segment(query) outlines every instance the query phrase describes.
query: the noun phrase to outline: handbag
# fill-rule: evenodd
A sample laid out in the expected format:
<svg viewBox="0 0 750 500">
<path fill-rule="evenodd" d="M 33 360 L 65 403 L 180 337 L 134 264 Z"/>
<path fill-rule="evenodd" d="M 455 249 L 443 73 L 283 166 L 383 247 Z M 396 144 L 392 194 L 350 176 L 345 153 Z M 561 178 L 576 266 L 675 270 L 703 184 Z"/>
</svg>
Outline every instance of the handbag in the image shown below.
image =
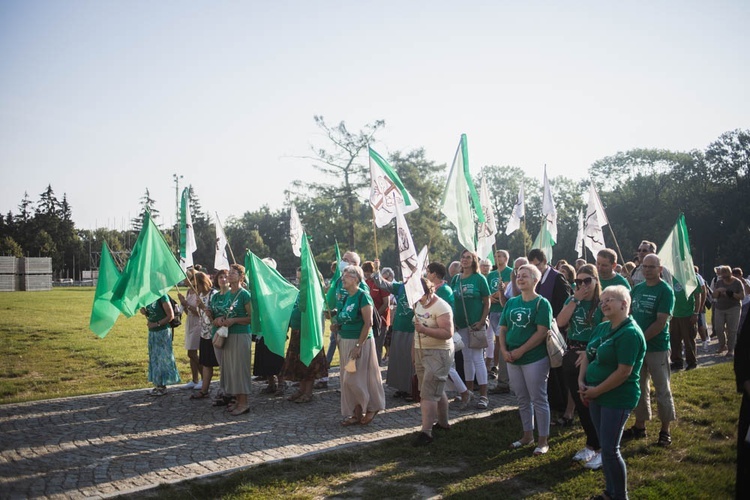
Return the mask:
<svg viewBox="0 0 750 500">
<path fill-rule="evenodd" d="M 475 330 L 468 326 L 468 347 L 472 349 L 483 349 L 488 347 L 486 332 L 486 328 Z M 464 311 L 465 318 L 468 324 L 469 320 L 466 308 L 463 293 L 460 276 L 459 278 L 459 288 L 461 291 L 461 299 Z"/>
<path fill-rule="evenodd" d="M 550 359 L 550 368 L 558 368 L 562 366 L 564 354 L 567 348 L 566 342 L 560 331 L 555 319 L 553 318 L 547 335 L 546 342 L 547 352 Z"/>
<path fill-rule="evenodd" d="M 453 337 L 454 349 L 454 353 L 457 352 L 461 351 L 465 346 L 461 337 L 457 332 L 454 332 Z"/>
<path fill-rule="evenodd" d="M 228 327 L 222 326 L 217 329 L 212 340 L 213 347 L 222 349 L 225 342 L 228 337 Z"/>
</svg>

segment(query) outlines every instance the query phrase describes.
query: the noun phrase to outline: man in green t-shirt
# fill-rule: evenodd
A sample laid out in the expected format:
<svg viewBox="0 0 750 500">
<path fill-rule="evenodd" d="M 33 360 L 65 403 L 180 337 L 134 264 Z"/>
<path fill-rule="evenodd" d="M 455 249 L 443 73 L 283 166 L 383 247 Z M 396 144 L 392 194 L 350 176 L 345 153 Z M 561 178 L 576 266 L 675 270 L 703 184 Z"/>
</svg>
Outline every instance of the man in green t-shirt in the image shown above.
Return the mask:
<svg viewBox="0 0 750 500">
<path fill-rule="evenodd" d="M 640 377 L 641 393 L 639 403 L 635 410 L 635 425 L 623 432 L 623 439 L 642 438 L 646 437 L 645 422 L 651 418 L 650 392 L 650 379 L 654 380 L 661 430 L 659 434 L 658 445 L 667 446 L 671 445 L 670 424 L 676 417 L 670 382 L 669 345 L 669 321 L 674 309 L 674 291 L 660 276 L 662 269 L 659 257 L 655 254 L 650 254 L 644 257 L 641 267 L 645 281 L 635 285 L 631 291 L 632 303 L 631 308 L 633 317 L 643 332 L 647 343 L 647 350 L 641 370 Z"/>
<path fill-rule="evenodd" d="M 682 351 L 684 343 L 687 370 L 697 368 L 695 337 L 696 338 L 699 314 L 702 304 L 702 287 L 697 287 L 688 298 L 682 284 L 673 277 L 672 285 L 675 295 L 675 303 L 673 315 L 670 324 L 671 364 L 671 370 L 676 371 L 683 369 L 684 365 Z"/>
<path fill-rule="evenodd" d="M 490 298 L 491 302 L 489 316 L 490 328 L 496 338 L 499 334 L 499 325 L 503 310 L 503 303 L 501 299 L 505 293 L 506 286 L 511 282 L 512 270 L 507 264 L 509 260 L 509 253 L 505 250 L 497 250 L 494 255 L 497 268 L 489 273 L 487 279 L 491 294 Z M 497 378 L 497 385 L 488 392 L 495 394 L 509 393 L 509 383 L 506 362 L 500 354 L 500 346 L 495 337 L 494 348 L 492 353 L 486 353 L 487 358 L 492 360 L 488 364 L 489 379 Z"/>
<path fill-rule="evenodd" d="M 616 285 L 623 285 L 629 290 L 632 288 L 626 278 L 614 271 L 617 264 L 617 254 L 614 250 L 607 248 L 600 251 L 599 251 L 596 257 L 596 265 L 599 276 L 599 280 L 602 291 L 609 286 Z"/>
</svg>

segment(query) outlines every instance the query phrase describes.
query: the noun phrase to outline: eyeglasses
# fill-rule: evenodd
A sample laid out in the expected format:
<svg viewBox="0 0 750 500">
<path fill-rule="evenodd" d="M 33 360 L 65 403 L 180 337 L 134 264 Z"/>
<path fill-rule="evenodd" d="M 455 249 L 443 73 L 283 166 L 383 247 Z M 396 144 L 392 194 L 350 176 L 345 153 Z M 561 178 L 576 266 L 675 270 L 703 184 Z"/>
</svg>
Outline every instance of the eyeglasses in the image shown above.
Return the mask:
<svg viewBox="0 0 750 500">
<path fill-rule="evenodd" d="M 592 283 L 595 279 L 592 277 L 586 277 L 588 278 L 580 279 L 575 279 L 574 282 L 577 286 L 588 285 Z"/>
</svg>

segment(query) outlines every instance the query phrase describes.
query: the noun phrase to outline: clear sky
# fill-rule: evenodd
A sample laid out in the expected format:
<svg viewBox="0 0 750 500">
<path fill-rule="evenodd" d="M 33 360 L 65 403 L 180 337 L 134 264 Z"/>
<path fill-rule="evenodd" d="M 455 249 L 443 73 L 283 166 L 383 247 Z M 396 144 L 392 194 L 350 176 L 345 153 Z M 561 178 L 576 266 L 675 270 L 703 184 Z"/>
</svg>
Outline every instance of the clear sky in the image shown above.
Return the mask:
<svg viewBox="0 0 750 500">
<path fill-rule="evenodd" d="M 450 164 L 462 132 L 468 135 L 470 166 L 475 175 L 483 165 L 515 165 L 541 180 L 544 163 L 550 176 L 583 177 L 593 160 L 633 148 L 703 149 L 725 131 L 750 127 L 750 2 L 744 1 L 466 1 L 154 1 L 3 0 L 0 11 L 0 211 L 16 210 L 25 190 L 35 202 L 49 183 L 60 198 L 66 192 L 78 227 L 106 226 L 119 229 L 139 211 L 139 201 L 148 187 L 166 224 L 174 222 L 175 172 L 194 187 L 205 210 L 217 211 L 222 219 L 267 205 L 281 209 L 290 180 L 319 178 L 308 159 L 311 145 L 325 145 L 312 117 L 322 114 L 331 125 L 344 120 L 353 131 L 381 117 L 387 124 L 374 146 L 382 155 L 424 147 L 429 160 Z"/>
</svg>

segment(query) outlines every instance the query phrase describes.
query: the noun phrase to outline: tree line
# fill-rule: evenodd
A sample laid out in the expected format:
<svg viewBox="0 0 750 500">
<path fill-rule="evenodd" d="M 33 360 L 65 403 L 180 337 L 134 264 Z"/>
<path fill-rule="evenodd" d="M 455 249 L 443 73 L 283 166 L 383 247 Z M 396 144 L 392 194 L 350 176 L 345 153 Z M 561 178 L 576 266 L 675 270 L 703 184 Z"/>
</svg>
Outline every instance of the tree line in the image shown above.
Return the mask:
<svg viewBox="0 0 750 500">
<path fill-rule="evenodd" d="M 750 262 L 750 210 L 747 202 L 750 191 L 750 130 L 731 130 L 721 135 L 704 150 L 677 152 L 660 149 L 635 149 L 599 159 L 589 167 L 590 180 L 594 182 L 625 260 L 631 260 L 639 242 L 644 239 L 662 244 L 681 211 L 686 217 L 694 260 L 706 275 L 713 266 L 722 263 L 745 268 Z M 366 158 L 367 147 L 386 124 L 380 119 L 354 133 L 343 122 L 331 127 L 318 115 L 314 121 L 323 132 L 324 144 L 311 149 L 311 165 L 322 173 L 325 182 L 293 182 L 285 193 L 288 201 L 282 209 L 271 210 L 267 205 L 223 221 L 228 240 L 239 261 L 247 248 L 261 257 L 274 257 L 283 275 L 292 276 L 300 261 L 293 254 L 288 236 L 290 204 L 294 202 L 323 275 L 328 277 L 336 241 L 342 250 L 356 250 L 366 260 L 378 256 L 385 265 L 397 267 L 394 223 L 375 231 L 368 199 L 369 169 Z M 101 228 L 92 231 L 76 229 L 72 219 L 72 209 L 65 194 L 60 202 L 49 185 L 34 204 L 26 194 L 15 212 L 0 218 L 0 255 L 50 256 L 56 276 L 67 277 L 75 269 L 75 279 L 80 278 L 80 269 L 96 268 L 103 240 L 122 261 L 135 241 L 144 210 L 149 210 L 158 217 L 148 190 L 141 200 L 141 214 L 133 220 L 133 228 L 123 231 Z M 440 214 L 440 204 L 449 166 L 428 159 L 423 148 L 392 153 L 388 160 L 421 208 L 405 215 L 417 248 L 427 244 L 431 261 L 448 262 L 457 258 L 460 249 L 455 230 Z M 475 179 L 477 187 L 483 175 L 488 179 L 498 228 L 497 247 L 507 249 L 514 258 L 527 252 L 541 225 L 542 184 L 514 165 L 487 165 Z M 584 211 L 589 180 L 574 180 L 561 176 L 550 179 L 558 213 L 558 239 L 552 259 L 575 260 L 579 209 Z M 196 192 L 190 187 L 191 212 L 198 248 L 193 261 L 211 269 L 214 260 L 215 222 L 202 208 Z M 504 232 L 520 186 L 524 185 L 526 216 L 523 226 L 508 237 Z M 177 227 L 161 228 L 170 245 L 177 241 Z M 610 231 L 605 229 L 607 247 L 617 247 Z"/>
</svg>

